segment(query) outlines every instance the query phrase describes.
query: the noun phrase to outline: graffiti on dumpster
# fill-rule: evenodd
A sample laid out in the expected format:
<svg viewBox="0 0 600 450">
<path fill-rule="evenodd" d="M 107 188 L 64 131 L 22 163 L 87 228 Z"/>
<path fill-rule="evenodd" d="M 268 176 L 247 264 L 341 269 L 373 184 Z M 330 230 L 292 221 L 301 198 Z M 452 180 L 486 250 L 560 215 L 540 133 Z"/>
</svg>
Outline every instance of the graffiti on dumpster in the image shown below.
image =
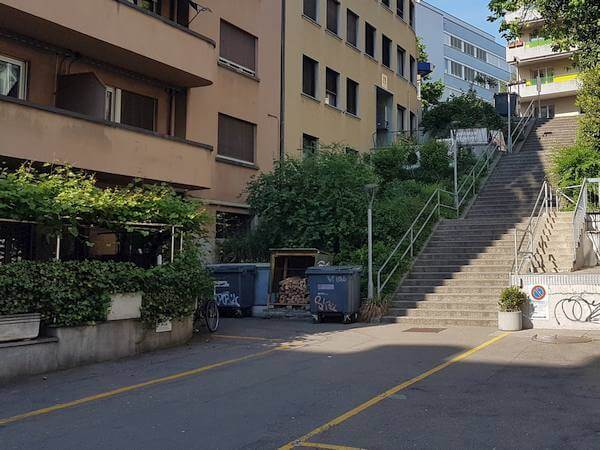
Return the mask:
<svg viewBox="0 0 600 450">
<path fill-rule="evenodd" d="M 556 311 L 560 309 L 567 320 L 574 322 L 593 323 L 600 324 L 600 303 L 584 299 L 581 295 L 574 295 L 574 296 L 561 299 L 561 300 L 555 304 L 554 313 L 557 323 L 560 324 Z"/>
<path fill-rule="evenodd" d="M 229 289 L 230 285 L 228 281 L 224 280 L 220 281 L 215 281 L 214 284 L 215 293 L 214 296 L 215 300 L 219 306 L 228 307 L 240 307 L 239 300 L 239 296 L 234 292 L 230 292 Z"/>
<path fill-rule="evenodd" d="M 315 304 L 316 305 L 319 312 L 337 312 L 337 308 L 335 304 L 329 300 L 323 298 L 319 295 L 317 295 L 314 300 Z"/>
</svg>

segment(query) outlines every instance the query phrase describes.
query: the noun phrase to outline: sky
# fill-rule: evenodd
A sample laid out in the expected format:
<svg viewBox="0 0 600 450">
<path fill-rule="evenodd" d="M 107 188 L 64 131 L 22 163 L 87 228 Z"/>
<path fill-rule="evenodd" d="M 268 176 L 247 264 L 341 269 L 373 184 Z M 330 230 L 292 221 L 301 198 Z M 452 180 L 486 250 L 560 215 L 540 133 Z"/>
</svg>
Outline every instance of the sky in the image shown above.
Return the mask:
<svg viewBox="0 0 600 450">
<path fill-rule="evenodd" d="M 488 7 L 487 7 L 489 0 L 425 0 L 430 4 L 443 10 L 495 36 L 498 43 L 503 45 L 507 42 L 502 38 L 498 32 L 498 23 L 487 22 L 487 18 L 490 14 Z"/>
</svg>

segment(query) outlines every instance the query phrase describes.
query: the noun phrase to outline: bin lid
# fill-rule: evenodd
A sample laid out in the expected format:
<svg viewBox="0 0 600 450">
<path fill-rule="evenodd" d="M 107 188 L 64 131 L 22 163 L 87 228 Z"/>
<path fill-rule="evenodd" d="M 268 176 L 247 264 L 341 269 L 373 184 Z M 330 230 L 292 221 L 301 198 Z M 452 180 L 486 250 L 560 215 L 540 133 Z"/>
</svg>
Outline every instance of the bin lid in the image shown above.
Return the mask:
<svg viewBox="0 0 600 450">
<path fill-rule="evenodd" d="M 217 273 L 231 273 L 256 272 L 256 264 L 212 264 L 205 267 L 210 271 Z"/>
<path fill-rule="evenodd" d="M 317 266 L 315 267 L 309 267 L 306 271 L 306 275 L 320 275 L 329 274 L 336 275 L 345 274 L 350 275 L 362 272 L 362 267 L 358 266 Z"/>
</svg>

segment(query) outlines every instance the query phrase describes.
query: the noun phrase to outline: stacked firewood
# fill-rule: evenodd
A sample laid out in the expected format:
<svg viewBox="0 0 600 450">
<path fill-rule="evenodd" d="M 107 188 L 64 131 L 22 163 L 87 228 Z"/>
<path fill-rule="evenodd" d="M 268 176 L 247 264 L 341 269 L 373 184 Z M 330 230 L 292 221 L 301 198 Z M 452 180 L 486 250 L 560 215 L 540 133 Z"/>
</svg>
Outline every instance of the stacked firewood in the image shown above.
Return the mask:
<svg viewBox="0 0 600 450">
<path fill-rule="evenodd" d="M 306 279 L 299 277 L 290 277 L 281 281 L 279 285 L 279 297 L 278 302 L 279 304 L 294 305 L 302 305 L 309 303 L 307 285 Z"/>
</svg>

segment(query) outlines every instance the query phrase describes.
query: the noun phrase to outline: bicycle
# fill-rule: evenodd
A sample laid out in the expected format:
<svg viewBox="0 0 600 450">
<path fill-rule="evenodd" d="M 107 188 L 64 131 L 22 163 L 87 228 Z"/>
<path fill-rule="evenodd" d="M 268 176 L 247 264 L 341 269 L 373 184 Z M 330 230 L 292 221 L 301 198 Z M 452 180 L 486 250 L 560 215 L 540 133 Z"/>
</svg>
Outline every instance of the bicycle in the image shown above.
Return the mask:
<svg viewBox="0 0 600 450">
<path fill-rule="evenodd" d="M 209 332 L 213 333 L 218 330 L 220 316 L 218 308 L 217 303 L 214 299 L 210 299 L 201 306 L 198 306 L 194 314 L 194 330 L 198 332 L 202 324 L 206 326 Z"/>
</svg>

